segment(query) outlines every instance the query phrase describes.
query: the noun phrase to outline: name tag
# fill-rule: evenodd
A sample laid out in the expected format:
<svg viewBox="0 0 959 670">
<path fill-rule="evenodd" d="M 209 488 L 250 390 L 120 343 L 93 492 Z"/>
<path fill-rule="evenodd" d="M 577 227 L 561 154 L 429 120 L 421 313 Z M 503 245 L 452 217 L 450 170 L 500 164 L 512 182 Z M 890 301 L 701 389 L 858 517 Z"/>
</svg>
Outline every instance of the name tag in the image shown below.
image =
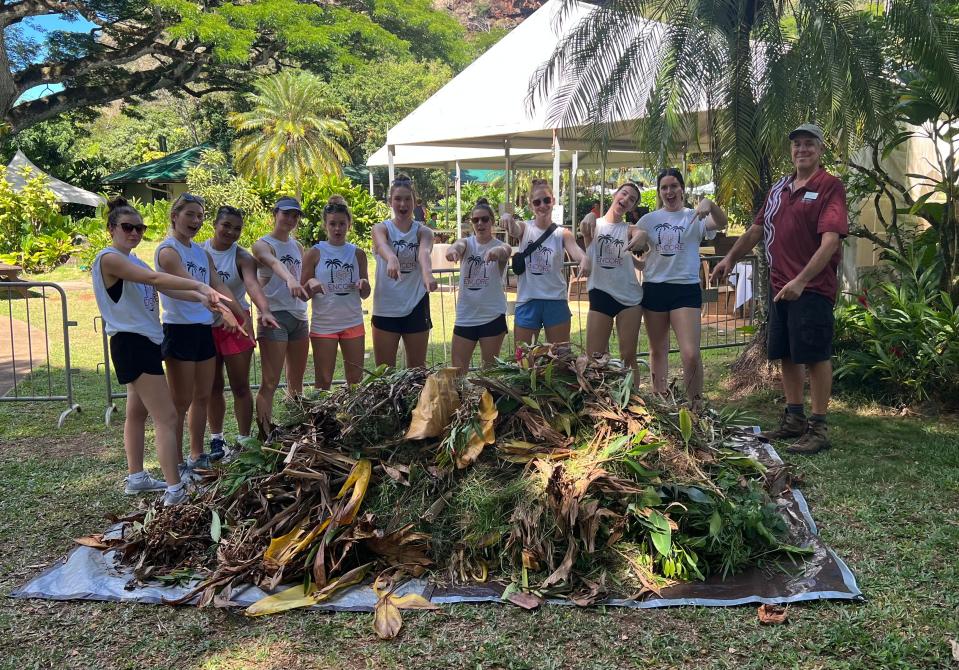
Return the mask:
<svg viewBox="0 0 959 670">
<path fill-rule="evenodd" d="M 809 201 L 816 200 L 818 197 L 818 192 L 806 192 L 803 197 L 804 201 L 808 200 Z"/>
</svg>

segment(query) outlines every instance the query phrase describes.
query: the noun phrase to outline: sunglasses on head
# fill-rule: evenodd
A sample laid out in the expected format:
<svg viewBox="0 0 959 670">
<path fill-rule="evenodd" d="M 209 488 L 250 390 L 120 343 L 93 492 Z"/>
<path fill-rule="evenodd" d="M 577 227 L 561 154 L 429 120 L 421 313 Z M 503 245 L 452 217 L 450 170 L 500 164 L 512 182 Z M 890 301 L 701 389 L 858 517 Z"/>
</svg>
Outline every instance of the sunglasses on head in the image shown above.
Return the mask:
<svg viewBox="0 0 959 670">
<path fill-rule="evenodd" d="M 186 202 L 190 202 L 200 204 L 201 206 L 205 206 L 205 202 L 203 198 L 199 196 L 188 193 L 183 193 L 178 198 Z"/>
<path fill-rule="evenodd" d="M 226 215 L 238 216 L 242 218 L 244 215 L 244 210 L 232 206 L 226 205 L 222 205 L 217 211 L 216 219 L 221 216 Z"/>
<path fill-rule="evenodd" d="M 147 229 L 147 226 L 143 224 L 133 224 L 125 222 L 121 222 L 119 226 L 123 232 L 128 234 L 134 232 L 134 231 L 141 235 L 143 235 Z"/>
<path fill-rule="evenodd" d="M 324 207 L 324 214 L 333 213 L 348 213 L 349 211 L 348 206 L 344 204 L 340 203 L 334 203 L 328 204 Z"/>
<path fill-rule="evenodd" d="M 532 204 L 535 208 L 541 205 L 551 205 L 553 202 L 553 198 L 548 196 L 540 199 L 536 199 L 532 200 Z"/>
<path fill-rule="evenodd" d="M 476 224 L 481 222 L 484 223 L 488 223 L 491 221 L 491 217 L 488 215 L 477 216 L 471 217 L 471 223 Z"/>
</svg>

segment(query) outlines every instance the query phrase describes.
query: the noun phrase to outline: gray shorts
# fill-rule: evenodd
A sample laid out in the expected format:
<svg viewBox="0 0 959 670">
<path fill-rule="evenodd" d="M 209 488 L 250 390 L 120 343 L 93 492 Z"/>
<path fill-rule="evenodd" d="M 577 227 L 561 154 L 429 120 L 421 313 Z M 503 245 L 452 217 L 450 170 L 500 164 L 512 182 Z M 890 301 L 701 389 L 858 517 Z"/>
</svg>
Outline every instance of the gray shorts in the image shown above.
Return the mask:
<svg viewBox="0 0 959 670">
<path fill-rule="evenodd" d="M 260 325 L 258 329 L 258 339 L 284 342 L 304 340 L 309 338 L 309 324 L 307 320 L 299 318 L 288 311 L 274 311 L 273 316 L 280 325 L 280 328 L 270 328 Z"/>
</svg>

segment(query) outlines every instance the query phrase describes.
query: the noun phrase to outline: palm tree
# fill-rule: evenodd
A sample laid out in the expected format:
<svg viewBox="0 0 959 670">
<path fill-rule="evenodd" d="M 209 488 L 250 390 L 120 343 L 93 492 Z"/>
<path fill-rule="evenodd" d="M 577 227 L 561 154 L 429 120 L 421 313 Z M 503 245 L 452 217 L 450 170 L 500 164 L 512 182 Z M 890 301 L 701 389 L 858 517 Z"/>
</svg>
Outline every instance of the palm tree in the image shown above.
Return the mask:
<svg viewBox="0 0 959 670">
<path fill-rule="evenodd" d="M 276 75 L 256 80 L 254 92 L 247 94 L 246 99 L 251 105 L 251 111 L 230 114 L 230 122 L 241 134 L 234 146 L 237 169 L 246 176 L 262 178 L 271 183 L 288 179 L 299 185 L 308 176 L 324 173 L 342 174 L 342 163 L 350 158 L 343 144 L 352 138 L 343 119 L 344 109 L 333 100 L 327 85 L 315 75 L 301 71 L 287 70 Z"/>
<path fill-rule="evenodd" d="M 335 283 L 335 278 L 334 273 L 337 268 L 341 267 L 342 263 L 337 259 L 326 259 L 325 266 L 330 269 L 330 284 Z"/>
</svg>

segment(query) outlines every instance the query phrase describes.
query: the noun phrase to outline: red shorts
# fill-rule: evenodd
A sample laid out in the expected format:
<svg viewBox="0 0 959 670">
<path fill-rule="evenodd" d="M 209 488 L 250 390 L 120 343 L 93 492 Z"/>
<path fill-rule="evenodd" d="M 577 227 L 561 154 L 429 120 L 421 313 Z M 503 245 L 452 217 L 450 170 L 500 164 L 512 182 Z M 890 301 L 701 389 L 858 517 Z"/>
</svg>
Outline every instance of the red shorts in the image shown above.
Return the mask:
<svg viewBox="0 0 959 670">
<path fill-rule="evenodd" d="M 365 329 L 364 324 L 359 324 L 357 325 L 335 333 L 322 334 L 312 333 L 311 332 L 310 337 L 316 339 L 330 339 L 339 340 L 352 339 L 365 336 Z"/>
<path fill-rule="evenodd" d="M 219 326 L 212 329 L 214 344 L 217 354 L 223 357 L 237 354 L 249 351 L 255 348 L 255 341 L 250 336 L 239 332 L 235 333 L 230 333 L 223 326 Z M 246 310 L 246 318 L 242 325 L 245 325 L 247 330 L 250 330 L 250 325 L 252 321 L 250 312 Z"/>
</svg>

